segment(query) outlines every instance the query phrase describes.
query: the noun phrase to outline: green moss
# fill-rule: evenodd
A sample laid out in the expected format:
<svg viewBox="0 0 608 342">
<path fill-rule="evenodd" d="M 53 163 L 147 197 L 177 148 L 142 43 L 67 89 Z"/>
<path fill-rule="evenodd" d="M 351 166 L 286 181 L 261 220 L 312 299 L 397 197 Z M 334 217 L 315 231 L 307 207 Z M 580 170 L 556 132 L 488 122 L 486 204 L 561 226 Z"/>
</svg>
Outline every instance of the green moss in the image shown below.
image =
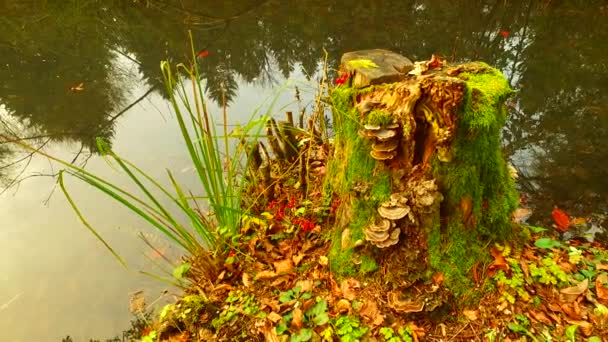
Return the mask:
<svg viewBox="0 0 608 342">
<path fill-rule="evenodd" d="M 366 124 L 378 126 L 385 126 L 391 124 L 393 121 L 393 116 L 388 113 L 384 111 L 374 109 L 367 114 L 366 119 Z"/>
<path fill-rule="evenodd" d="M 446 283 L 457 296 L 465 294 L 473 283 L 470 279 L 471 269 L 476 262 L 482 262 L 488 258 L 487 249 L 479 241 L 490 241 L 505 238 L 511 233 L 511 215 L 518 203 L 518 196 L 512 179 L 509 175 L 504 157 L 500 140 L 500 132 L 506 121 L 505 99 L 514 92 L 500 72 L 482 63 L 477 63 L 476 68 L 483 71 L 478 73 L 463 73 L 459 77 L 466 81 L 463 106 L 460 111 L 457 132 L 453 145 L 454 159 L 449 163 L 433 162 L 433 175 L 438 178 L 446 198 L 442 206 L 450 218 L 443 231 L 438 233 L 442 228 L 433 228 L 429 237 L 430 259 L 432 267 L 445 273 Z M 464 226 L 460 207 L 461 201 L 466 198 L 471 199 L 471 214 L 476 225 L 473 229 Z M 439 240 L 441 248 L 435 247 Z"/>
<path fill-rule="evenodd" d="M 370 273 L 374 272 L 378 269 L 378 265 L 375 260 L 372 257 L 365 255 L 362 256 L 362 261 L 359 268 L 359 273 L 364 275 Z"/>
<path fill-rule="evenodd" d="M 356 269 L 351 259 L 353 254 L 352 250 L 355 241 L 364 239 L 363 229 L 372 219 L 379 202 L 389 199 L 391 188 L 390 174 L 370 156 L 371 147 L 368 141 L 358 136 L 358 131 L 362 128 L 359 122 L 359 114 L 353 105 L 356 92 L 351 88 L 339 87 L 331 93 L 333 108 L 335 135 L 335 153 L 336 157 L 331 160 L 326 180 L 325 191 L 329 189 L 343 200 L 351 196 L 350 191 L 356 186 L 370 187 L 371 198 L 367 199 L 354 198 L 351 204 L 351 211 L 355 214 L 352 221 L 347 227 L 337 227 L 332 243 L 332 247 L 329 254 L 331 269 L 339 275 L 352 275 Z M 348 228 L 350 232 L 350 247 L 344 252 L 341 247 L 341 237 L 343 228 Z"/>
<path fill-rule="evenodd" d="M 514 92 L 500 72 L 482 63 L 473 63 L 466 66 L 467 72 L 458 76 L 466 82 L 463 104 L 458 113 L 456 135 L 452 143 L 452 162 L 443 163 L 436 159 L 432 161 L 432 174 L 437 179 L 445 198 L 441 205 L 441 214 L 444 220 L 439 217 L 439 207 L 435 212 L 437 216 L 427 218 L 422 226 L 428 239 L 428 256 L 432 270 L 444 273 L 445 283 L 459 299 L 469 302 L 476 298 L 466 297 L 473 283 L 471 279 L 472 269 L 477 262 L 488 262 L 487 246 L 480 241 L 490 242 L 509 236 L 512 231 L 510 217 L 518 202 L 518 197 L 501 150 L 500 132 L 506 121 L 505 99 Z M 391 181 L 388 170 L 371 158 L 369 143 L 357 135 L 360 125 L 360 114 L 354 107 L 355 97 L 377 90 L 391 90 L 396 84 L 373 86 L 357 90 L 347 87 L 339 87 L 330 94 L 333 105 L 336 156 L 329 165 L 326 189 L 341 198 L 357 196 L 349 192 L 354 186 L 370 186 L 367 198 L 355 197 L 350 205 L 353 216 L 348 225 L 336 229 L 330 254 L 332 270 L 340 275 L 352 275 L 356 270 L 351 260 L 353 252 L 350 248 L 345 251 L 341 250 L 341 234 L 344 227 L 351 231 L 351 248 L 354 241 L 363 238 L 363 229 L 374 216 L 377 205 L 390 197 Z M 384 124 L 391 116 L 380 111 L 372 111 L 366 119 L 366 123 Z M 373 271 L 377 265 L 371 257 L 360 266 L 360 272 Z M 461 205 L 464 198 L 470 205 L 470 219 L 464 220 Z"/>
</svg>

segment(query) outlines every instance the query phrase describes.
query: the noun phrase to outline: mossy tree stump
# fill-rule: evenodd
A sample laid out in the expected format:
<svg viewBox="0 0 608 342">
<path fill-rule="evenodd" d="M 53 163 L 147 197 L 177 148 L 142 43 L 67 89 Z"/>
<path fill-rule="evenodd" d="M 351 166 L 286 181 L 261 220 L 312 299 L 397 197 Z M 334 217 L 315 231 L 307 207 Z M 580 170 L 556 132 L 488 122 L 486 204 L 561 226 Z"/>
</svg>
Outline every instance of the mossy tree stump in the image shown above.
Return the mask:
<svg viewBox="0 0 608 342">
<path fill-rule="evenodd" d="M 506 120 L 505 100 L 513 92 L 500 72 L 483 63 L 448 65 L 434 57 L 429 61 L 412 63 L 404 57 L 386 50 L 366 50 L 344 55 L 340 69 L 349 76 L 348 81 L 332 90 L 330 95 L 333 105 L 334 153 L 328 167 L 325 192 L 339 202 L 330 259 L 332 271 L 342 277 L 374 277 L 390 291 L 386 300 L 397 312 L 431 311 L 442 304 L 453 294 L 462 301 L 473 283 L 473 274 L 477 262 L 487 260 L 487 247 L 490 242 L 511 236 L 511 215 L 518 202 L 518 196 L 501 151 L 500 132 Z"/>
</svg>

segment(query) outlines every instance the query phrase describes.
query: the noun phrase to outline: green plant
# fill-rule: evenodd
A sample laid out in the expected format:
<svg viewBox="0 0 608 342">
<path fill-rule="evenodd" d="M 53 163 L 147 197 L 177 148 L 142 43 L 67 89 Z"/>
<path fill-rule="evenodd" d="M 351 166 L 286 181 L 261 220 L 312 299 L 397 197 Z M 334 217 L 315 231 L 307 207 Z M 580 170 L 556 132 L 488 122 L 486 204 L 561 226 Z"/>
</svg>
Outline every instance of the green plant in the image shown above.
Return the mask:
<svg viewBox="0 0 608 342">
<path fill-rule="evenodd" d="M 260 318 L 265 318 L 266 313 L 259 311 L 259 304 L 253 294 L 247 294 L 240 291 L 231 291 L 225 301 L 227 304 L 220 313 L 219 316 L 212 320 L 211 324 L 215 329 L 219 329 L 224 325 L 240 315 L 247 316 L 252 316 Z"/>
<path fill-rule="evenodd" d="M 340 341 L 345 342 L 352 342 L 359 341 L 361 337 L 366 334 L 369 328 L 362 327 L 360 322 L 357 317 L 349 316 L 341 316 L 336 319 L 332 322 L 335 328 L 335 333 L 340 337 Z"/>
<path fill-rule="evenodd" d="M 409 327 L 405 328 L 402 327 L 398 329 L 398 335 L 391 327 L 382 327 L 379 331 L 382 336 L 386 342 L 412 342 L 413 340 L 411 330 Z"/>
<path fill-rule="evenodd" d="M 290 339 L 291 342 L 308 341 L 312 336 L 312 329 L 327 324 L 329 321 L 327 301 L 317 296 L 315 305 L 308 309 L 302 316 L 302 324 L 303 328 L 296 332 L 292 332 Z M 279 299 L 281 303 L 294 305 L 294 308 L 299 308 L 303 304 L 299 300 L 305 300 L 310 298 L 310 293 L 306 292 L 300 296 L 300 286 L 282 293 L 281 294 Z M 275 330 L 278 336 L 288 332 L 288 328 L 294 317 L 294 309 L 287 312 L 282 318 Z M 331 336 L 332 332 L 326 329 L 323 333 L 328 336 Z"/>
<path fill-rule="evenodd" d="M 533 278 L 535 280 L 543 284 L 550 285 L 548 284 L 557 285 L 564 285 L 568 283 L 568 277 L 566 273 L 559 267 L 553 259 L 552 253 L 548 253 L 550 254 L 541 260 L 541 266 L 536 265 L 534 262 L 529 265 L 530 274 Z"/>
<path fill-rule="evenodd" d="M 244 184 L 239 172 L 248 157 L 243 146 L 239 144 L 233 147 L 228 140 L 233 137 L 239 141 L 244 137 L 257 139 L 267 118 L 263 115 L 228 135 L 225 105 L 223 116 L 223 134 L 217 135 L 213 118 L 208 111 L 203 89 L 202 79 L 197 64 L 187 67 L 183 64 L 178 64 L 175 73 L 168 62 L 161 62 L 161 69 L 167 92 L 184 142 L 205 194 L 205 197 L 196 197 L 188 193 L 180 186 L 171 172 L 166 171 L 172 187 L 165 187 L 158 181 L 132 163 L 116 154 L 104 140 L 97 139 L 98 150 L 106 160 L 114 162 L 118 167 L 132 182 L 136 190 L 126 189 L 66 161 L 50 155 L 22 141 L 0 134 L 0 140 L 14 144 L 58 163 L 63 167 L 58 176 L 59 185 L 69 203 L 83 224 L 114 256 L 120 263 L 127 267 L 125 262 L 86 219 L 67 189 L 64 175 L 68 174 L 90 185 L 126 207 L 178 245 L 191 255 L 209 247 L 217 249 L 219 241 L 226 241 L 238 232 L 242 213 L 241 200 Z M 198 198 L 206 199 L 212 212 L 208 215 L 202 214 L 197 202 Z M 186 218 L 189 224 L 181 223 L 177 214 Z M 192 47 L 192 59 L 196 60 L 194 49 Z M 260 115 L 257 110 L 252 117 Z M 183 277 L 183 272 L 175 273 Z M 268 110 L 272 109 L 273 102 Z"/>
<path fill-rule="evenodd" d="M 524 286 L 525 283 L 524 274 L 517 259 L 513 258 L 505 258 L 509 264 L 511 272 L 510 277 L 506 275 L 504 271 L 499 270 L 493 278 L 502 289 L 501 293 L 504 299 L 508 301 L 509 303 L 514 304 L 517 297 L 518 297 L 525 301 L 529 301 L 530 297 Z"/>
</svg>

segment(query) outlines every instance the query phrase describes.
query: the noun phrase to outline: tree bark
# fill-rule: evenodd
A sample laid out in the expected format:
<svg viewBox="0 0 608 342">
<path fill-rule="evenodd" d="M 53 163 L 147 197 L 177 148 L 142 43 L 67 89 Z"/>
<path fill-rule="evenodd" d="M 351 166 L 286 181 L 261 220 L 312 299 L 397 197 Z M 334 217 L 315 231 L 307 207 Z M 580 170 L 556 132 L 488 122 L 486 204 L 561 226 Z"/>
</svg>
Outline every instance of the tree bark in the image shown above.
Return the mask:
<svg viewBox="0 0 608 342">
<path fill-rule="evenodd" d="M 329 164 L 325 187 L 327 196 L 339 201 L 330 256 L 331 270 L 339 277 L 365 278 L 386 288 L 388 305 L 399 312 L 433 311 L 453 298 L 465 299 L 476 278 L 475 274 L 478 263 L 488 260 L 486 248 L 489 242 L 511 236 L 511 215 L 519 200 L 501 150 L 500 133 L 506 119 L 505 100 L 513 92 L 500 72 L 483 63 L 448 65 L 434 56 L 430 61 L 411 63 L 404 57 L 386 50 L 367 50 L 347 54 L 342 59 L 341 72 L 350 78 L 330 92 L 333 108 L 334 152 Z"/>
</svg>

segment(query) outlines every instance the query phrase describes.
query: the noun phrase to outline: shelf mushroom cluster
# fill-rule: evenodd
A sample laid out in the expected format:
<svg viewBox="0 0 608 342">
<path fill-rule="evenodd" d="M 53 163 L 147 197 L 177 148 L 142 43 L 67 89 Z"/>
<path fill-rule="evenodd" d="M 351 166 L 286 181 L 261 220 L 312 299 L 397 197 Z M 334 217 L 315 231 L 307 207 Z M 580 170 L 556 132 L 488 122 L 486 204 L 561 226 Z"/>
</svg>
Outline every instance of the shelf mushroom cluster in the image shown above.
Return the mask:
<svg viewBox="0 0 608 342">
<path fill-rule="evenodd" d="M 380 219 L 368 226 L 364 231 L 366 239 L 371 243 L 380 248 L 385 248 L 394 245 L 398 243 L 401 230 L 399 227 L 396 227 L 396 221 L 404 218 L 407 216 L 412 214 L 410 208 L 407 204 L 407 198 L 401 193 L 393 193 L 389 200 L 381 204 L 382 205 L 378 208 L 378 212 Z"/>
<path fill-rule="evenodd" d="M 377 210 L 379 218 L 363 230 L 367 241 L 380 248 L 385 248 L 394 245 L 398 243 L 401 230 L 397 222 L 403 219 L 407 219 L 407 225 L 418 225 L 418 220 L 415 213 L 427 213 L 432 211 L 432 206 L 435 202 L 443 199 L 440 193 L 434 179 L 426 180 L 420 179 L 416 179 L 408 182 L 406 191 L 391 194 L 389 200 L 382 203 Z"/>
<path fill-rule="evenodd" d="M 383 161 L 390 160 L 396 157 L 399 144 L 399 137 L 398 133 L 399 125 L 395 123 L 381 126 L 379 125 L 372 125 L 368 124 L 364 125 L 364 129 L 359 132 L 360 136 L 373 141 L 370 155 L 376 160 Z"/>
</svg>

